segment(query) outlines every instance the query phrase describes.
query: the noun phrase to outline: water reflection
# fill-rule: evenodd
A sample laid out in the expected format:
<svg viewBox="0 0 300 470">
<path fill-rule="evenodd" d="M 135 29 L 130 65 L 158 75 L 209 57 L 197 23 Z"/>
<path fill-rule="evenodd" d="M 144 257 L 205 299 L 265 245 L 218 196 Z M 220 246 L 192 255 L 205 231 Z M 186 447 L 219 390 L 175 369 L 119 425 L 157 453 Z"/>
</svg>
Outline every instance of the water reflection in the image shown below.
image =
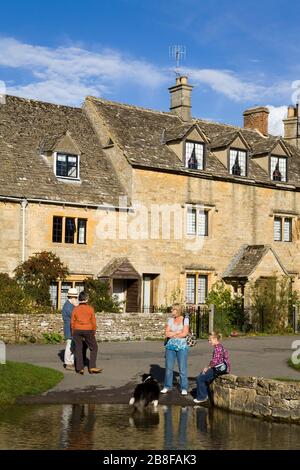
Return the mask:
<svg viewBox="0 0 300 470">
<path fill-rule="evenodd" d="M 128 405 L 77 405 L 16 406 L 1 411 L 0 422 L 0 449 L 171 449 L 300 449 L 300 425 L 267 422 L 253 418 L 231 414 L 215 408 L 167 406 L 159 406 L 157 411 L 152 409 L 133 412 Z"/>
<path fill-rule="evenodd" d="M 94 436 L 93 434 L 96 421 L 95 406 L 94 404 L 82 405 L 84 404 L 75 404 L 71 405 L 64 405 L 62 408 L 61 427 L 60 444 L 60 448 L 65 449 L 70 449 L 89 450 L 94 448 Z"/>
</svg>

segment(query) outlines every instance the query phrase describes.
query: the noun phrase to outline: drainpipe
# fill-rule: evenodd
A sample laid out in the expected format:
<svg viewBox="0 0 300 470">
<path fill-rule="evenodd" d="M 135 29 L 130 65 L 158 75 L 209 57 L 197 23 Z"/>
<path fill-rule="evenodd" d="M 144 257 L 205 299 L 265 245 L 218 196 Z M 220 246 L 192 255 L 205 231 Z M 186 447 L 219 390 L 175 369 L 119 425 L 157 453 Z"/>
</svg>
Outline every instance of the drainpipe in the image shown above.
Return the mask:
<svg viewBox="0 0 300 470">
<path fill-rule="evenodd" d="M 21 202 L 22 220 L 22 247 L 21 258 L 22 264 L 25 260 L 25 252 L 26 234 L 26 208 L 28 204 L 28 201 L 25 199 L 24 198 Z"/>
</svg>

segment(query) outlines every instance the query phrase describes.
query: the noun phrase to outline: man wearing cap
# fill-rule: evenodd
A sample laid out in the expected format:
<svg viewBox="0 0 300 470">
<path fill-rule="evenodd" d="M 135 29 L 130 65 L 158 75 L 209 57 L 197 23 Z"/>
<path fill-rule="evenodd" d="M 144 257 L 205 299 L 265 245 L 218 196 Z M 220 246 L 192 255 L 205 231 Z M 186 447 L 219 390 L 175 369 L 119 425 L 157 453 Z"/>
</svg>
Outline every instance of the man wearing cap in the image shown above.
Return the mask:
<svg viewBox="0 0 300 470">
<path fill-rule="evenodd" d="M 72 344 L 71 323 L 71 319 L 73 310 L 77 303 L 78 296 L 78 292 L 76 288 L 69 288 L 67 295 L 67 300 L 64 305 L 62 311 L 62 315 L 64 323 L 64 334 L 66 342 L 65 352 L 64 357 L 64 363 L 66 370 L 75 370 L 74 363 L 74 355 L 71 348 Z"/>
</svg>

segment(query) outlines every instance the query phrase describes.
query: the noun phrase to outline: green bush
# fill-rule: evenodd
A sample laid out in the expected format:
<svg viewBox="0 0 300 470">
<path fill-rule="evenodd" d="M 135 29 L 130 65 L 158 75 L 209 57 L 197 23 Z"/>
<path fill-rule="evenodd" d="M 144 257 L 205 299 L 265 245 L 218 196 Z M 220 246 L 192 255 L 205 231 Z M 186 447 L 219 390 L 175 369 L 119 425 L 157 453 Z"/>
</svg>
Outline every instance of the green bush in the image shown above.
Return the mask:
<svg viewBox="0 0 300 470">
<path fill-rule="evenodd" d="M 102 311 L 120 313 L 120 303 L 114 298 L 110 295 L 109 290 L 109 286 L 107 282 L 100 280 L 96 279 L 87 279 L 85 282 L 85 290 L 89 295 L 89 302 L 94 308 L 97 313 Z"/>
<path fill-rule="evenodd" d="M 11 278 L 6 274 L 0 274 L 0 314 L 9 313 L 21 314 L 25 313 L 30 310 L 31 306 L 31 302 L 30 298 L 24 291 L 17 281 Z"/>
<path fill-rule="evenodd" d="M 274 276 L 267 278 L 260 278 L 253 283 L 250 284 L 250 293 L 252 316 L 252 321 L 256 330 L 267 333 L 279 333 L 290 332 L 292 331 L 291 326 L 289 323 L 291 309 L 293 305 L 299 304 L 298 296 L 296 292 L 292 292 L 291 283 L 291 278 L 288 276 L 282 276 L 278 277 Z"/>
<path fill-rule="evenodd" d="M 15 278 L 23 288 L 25 293 L 31 298 L 36 305 L 41 306 L 51 306 L 49 288 L 51 283 L 59 279 L 63 280 L 68 274 L 68 268 L 63 264 L 58 256 L 51 252 L 43 251 L 32 256 L 26 261 L 20 264 L 15 270 Z"/>
<path fill-rule="evenodd" d="M 242 297 L 237 295 L 233 296 L 230 288 L 227 287 L 223 281 L 217 281 L 212 287 L 207 297 L 206 303 L 209 305 L 213 304 L 215 306 L 214 325 L 214 329 L 222 332 L 227 335 L 234 329 L 243 330 L 246 319 L 246 315 L 243 309 L 243 301 Z"/>
<path fill-rule="evenodd" d="M 47 344 L 58 344 L 63 342 L 63 337 L 61 334 L 57 333 L 43 333 L 44 342 Z"/>
</svg>

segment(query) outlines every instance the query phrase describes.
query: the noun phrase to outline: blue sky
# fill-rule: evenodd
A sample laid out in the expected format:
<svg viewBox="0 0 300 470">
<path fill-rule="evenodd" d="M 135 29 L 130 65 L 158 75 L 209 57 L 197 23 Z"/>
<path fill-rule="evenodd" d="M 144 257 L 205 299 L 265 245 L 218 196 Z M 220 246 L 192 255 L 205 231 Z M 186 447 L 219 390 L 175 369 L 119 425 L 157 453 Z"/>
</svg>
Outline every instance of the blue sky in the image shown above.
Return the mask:
<svg viewBox="0 0 300 470">
<path fill-rule="evenodd" d="M 27 97 L 69 105 L 80 105 L 86 95 L 95 95 L 108 99 L 166 111 L 169 107 L 169 96 L 167 88 L 175 82 L 174 63 L 169 56 L 169 46 L 180 43 L 186 47 L 187 55 L 181 66 L 194 86 L 192 101 L 194 116 L 238 125 L 242 125 L 242 113 L 246 108 L 257 105 L 270 105 L 270 129 L 276 134 L 280 132 L 280 124 L 287 105 L 296 100 L 300 85 L 300 72 L 298 38 L 300 14 L 300 3 L 296 0 L 239 0 L 86 0 L 82 2 L 74 2 L 70 0 L 45 2 L 34 0 L 18 1 L 13 0 L 1 4 L 0 49 L 0 80 L 5 82 L 7 93 Z"/>
</svg>

